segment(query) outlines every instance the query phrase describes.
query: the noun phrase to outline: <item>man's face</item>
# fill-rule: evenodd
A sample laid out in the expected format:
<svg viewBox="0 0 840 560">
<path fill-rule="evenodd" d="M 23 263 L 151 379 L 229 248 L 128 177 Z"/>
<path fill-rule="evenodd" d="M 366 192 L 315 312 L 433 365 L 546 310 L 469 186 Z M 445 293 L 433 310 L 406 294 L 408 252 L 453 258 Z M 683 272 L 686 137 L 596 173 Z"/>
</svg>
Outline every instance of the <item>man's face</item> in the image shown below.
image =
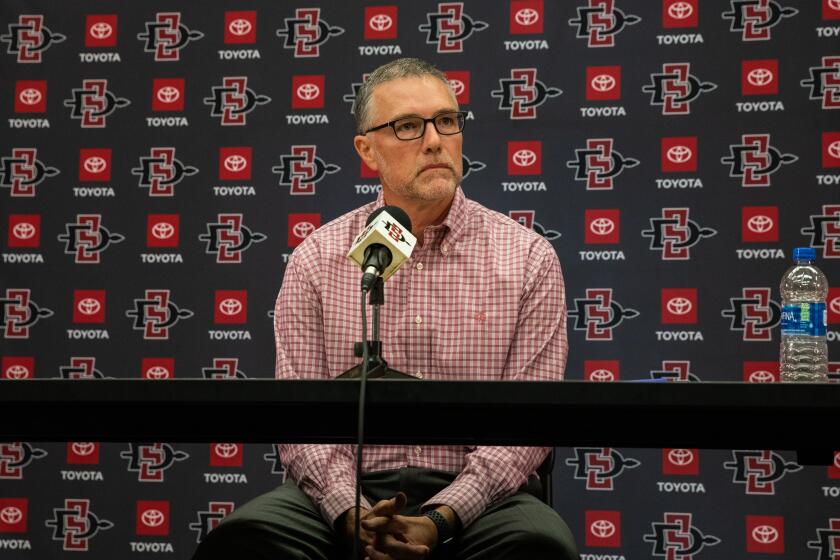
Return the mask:
<svg viewBox="0 0 840 560">
<path fill-rule="evenodd" d="M 390 126 L 355 138 L 355 144 L 358 152 L 368 166 L 379 173 L 386 197 L 390 194 L 407 201 L 430 202 L 445 200 L 452 197 L 462 177 L 462 134 L 440 135 L 429 121 L 422 137 L 407 141 L 398 139 Z M 431 76 L 396 79 L 379 85 L 372 91 L 369 123 L 372 127 L 407 116 L 433 117 L 439 114 L 458 110 L 457 104 L 445 84 Z"/>
</svg>

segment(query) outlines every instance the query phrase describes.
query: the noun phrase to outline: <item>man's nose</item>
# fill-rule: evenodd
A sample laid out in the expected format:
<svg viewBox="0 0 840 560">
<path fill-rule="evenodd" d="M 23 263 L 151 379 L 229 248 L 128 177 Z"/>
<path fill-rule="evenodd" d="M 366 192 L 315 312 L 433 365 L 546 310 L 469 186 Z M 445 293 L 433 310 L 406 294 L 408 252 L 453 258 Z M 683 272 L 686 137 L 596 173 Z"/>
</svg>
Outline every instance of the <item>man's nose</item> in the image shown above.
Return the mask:
<svg viewBox="0 0 840 560">
<path fill-rule="evenodd" d="M 440 151 L 441 147 L 441 135 L 440 135 L 432 122 L 427 122 L 425 128 L 422 138 L 423 150 L 427 152 L 431 151 L 435 152 Z"/>
</svg>

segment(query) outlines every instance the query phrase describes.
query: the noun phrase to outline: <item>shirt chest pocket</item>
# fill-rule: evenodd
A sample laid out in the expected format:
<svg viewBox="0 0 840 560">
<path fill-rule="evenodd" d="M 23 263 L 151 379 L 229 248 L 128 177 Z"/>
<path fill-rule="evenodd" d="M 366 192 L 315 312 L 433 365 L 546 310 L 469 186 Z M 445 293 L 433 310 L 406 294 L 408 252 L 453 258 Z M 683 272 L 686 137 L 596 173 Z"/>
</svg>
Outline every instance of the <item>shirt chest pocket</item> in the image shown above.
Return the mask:
<svg viewBox="0 0 840 560">
<path fill-rule="evenodd" d="M 431 362 L 435 373 L 440 379 L 500 379 L 503 372 L 513 332 L 509 324 L 513 317 L 505 317 L 503 310 L 493 306 L 485 298 L 473 298 L 473 301 L 465 301 L 457 308 L 444 309 L 441 313 L 442 319 L 440 326 L 431 332 L 432 344 Z"/>
</svg>

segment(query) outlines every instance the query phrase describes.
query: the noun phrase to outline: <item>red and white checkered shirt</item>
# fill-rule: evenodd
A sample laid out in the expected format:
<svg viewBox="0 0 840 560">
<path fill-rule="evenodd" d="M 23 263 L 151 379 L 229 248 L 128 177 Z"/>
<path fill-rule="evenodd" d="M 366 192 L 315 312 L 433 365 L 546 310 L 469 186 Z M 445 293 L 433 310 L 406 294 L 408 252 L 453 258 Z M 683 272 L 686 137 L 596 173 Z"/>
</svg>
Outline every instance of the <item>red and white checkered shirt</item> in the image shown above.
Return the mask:
<svg viewBox="0 0 840 560">
<path fill-rule="evenodd" d="M 558 258 L 551 244 L 540 235 L 505 216 L 466 198 L 459 186 L 446 220 L 425 230 L 423 246 L 416 246 L 411 258 L 385 283 L 385 303 L 381 312 L 383 357 L 391 368 L 425 379 L 514 380 L 562 380 L 567 356 L 565 289 Z M 356 235 L 363 229 L 370 212 L 384 204 L 382 193 L 376 201 L 344 215 L 318 229 L 296 249 L 289 260 L 275 309 L 276 377 L 286 379 L 335 378 L 361 361 L 354 354 L 354 343 L 361 340 L 360 268 L 345 257 Z M 450 505 L 466 527 L 490 504 L 515 492 L 539 466 L 551 449 L 542 447 L 388 445 L 364 447 L 363 472 L 413 467 L 459 473 L 455 481 L 423 505 Z M 281 458 L 289 475 L 321 510 L 329 524 L 355 503 L 355 445 L 281 445 Z"/>
</svg>

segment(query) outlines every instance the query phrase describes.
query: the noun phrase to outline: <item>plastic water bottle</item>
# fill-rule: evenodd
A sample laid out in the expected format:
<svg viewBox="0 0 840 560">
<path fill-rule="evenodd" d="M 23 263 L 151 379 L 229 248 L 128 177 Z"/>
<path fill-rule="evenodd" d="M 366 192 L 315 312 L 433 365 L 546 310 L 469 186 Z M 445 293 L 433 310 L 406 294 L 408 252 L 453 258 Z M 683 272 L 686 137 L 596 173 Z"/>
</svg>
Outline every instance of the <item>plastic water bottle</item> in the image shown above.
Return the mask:
<svg viewBox="0 0 840 560">
<path fill-rule="evenodd" d="M 828 283 L 826 277 L 814 264 L 816 253 L 814 248 L 795 248 L 793 252 L 794 265 L 787 270 L 781 281 L 780 288 L 782 299 L 782 322 L 780 360 L 780 374 L 782 382 L 827 382 L 826 301 L 828 290 Z"/>
</svg>

